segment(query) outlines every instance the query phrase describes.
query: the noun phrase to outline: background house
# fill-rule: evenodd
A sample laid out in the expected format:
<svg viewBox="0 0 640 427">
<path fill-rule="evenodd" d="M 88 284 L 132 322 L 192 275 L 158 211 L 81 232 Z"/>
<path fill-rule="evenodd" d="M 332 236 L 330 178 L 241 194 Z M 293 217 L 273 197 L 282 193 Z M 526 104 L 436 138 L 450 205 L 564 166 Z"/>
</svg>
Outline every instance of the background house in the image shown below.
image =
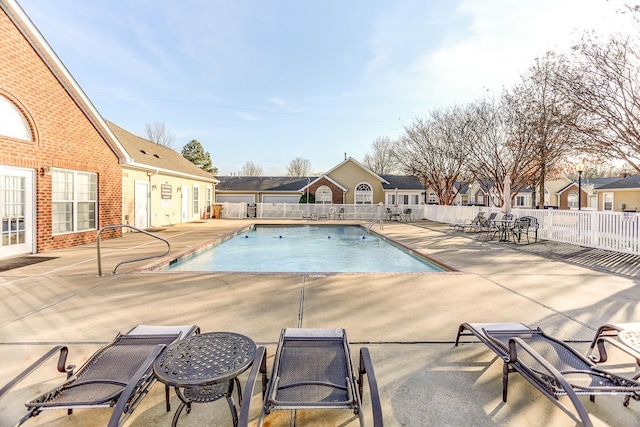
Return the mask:
<svg viewBox="0 0 640 427">
<path fill-rule="evenodd" d="M 412 176 L 390 175 L 379 176 L 354 159 L 349 157 L 320 177 L 291 178 L 287 177 L 217 177 L 221 181 L 216 187 L 216 203 L 299 203 L 301 197 L 309 195 L 311 200 L 318 204 L 378 204 L 410 206 L 424 203 L 424 188 L 418 179 Z"/>
<path fill-rule="evenodd" d="M 51 250 L 94 241 L 97 229 L 105 225 L 120 223 L 122 208 L 121 185 L 122 175 L 120 163 L 127 160 L 122 147 L 76 82 L 15 0 L 0 0 L 0 104 L 0 209 L 2 225 L 0 243 L 0 257 Z M 105 232 L 105 237 L 120 235 L 119 230 Z"/>
<path fill-rule="evenodd" d="M 215 185 L 218 181 L 211 173 L 204 171 L 175 151 L 137 136 L 108 121 L 107 124 L 128 154 L 127 159 L 122 167 L 122 190 L 123 194 L 122 223 L 145 229 L 211 217 L 215 190 Z"/>
<path fill-rule="evenodd" d="M 618 212 L 629 211 L 637 211 L 640 206 L 640 174 L 635 174 L 622 179 L 617 180 L 611 183 L 600 186 L 597 190 L 598 210 Z"/>
</svg>

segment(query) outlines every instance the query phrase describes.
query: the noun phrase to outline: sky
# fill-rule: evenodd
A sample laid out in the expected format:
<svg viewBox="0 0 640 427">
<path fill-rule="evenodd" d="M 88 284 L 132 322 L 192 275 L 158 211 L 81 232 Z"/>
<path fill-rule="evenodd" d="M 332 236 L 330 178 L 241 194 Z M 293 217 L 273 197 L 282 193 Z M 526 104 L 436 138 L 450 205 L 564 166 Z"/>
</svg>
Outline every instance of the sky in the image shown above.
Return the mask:
<svg viewBox="0 0 640 427">
<path fill-rule="evenodd" d="M 262 167 L 264 175 L 285 176 L 288 163 L 299 156 L 310 161 L 314 173 L 326 172 L 349 156 L 361 162 L 378 137 L 399 138 L 416 117 L 426 117 L 430 111 L 493 96 L 516 84 L 536 59 L 548 51 L 565 52 L 587 29 L 606 34 L 631 28 L 628 16 L 617 13 L 623 0 L 179 0 L 17 0 L 101 114 L 106 119 L 142 137 L 146 123 L 163 123 L 174 136 L 177 151 L 194 138 L 208 151 L 220 175 L 239 174 L 247 161 Z"/>
</svg>

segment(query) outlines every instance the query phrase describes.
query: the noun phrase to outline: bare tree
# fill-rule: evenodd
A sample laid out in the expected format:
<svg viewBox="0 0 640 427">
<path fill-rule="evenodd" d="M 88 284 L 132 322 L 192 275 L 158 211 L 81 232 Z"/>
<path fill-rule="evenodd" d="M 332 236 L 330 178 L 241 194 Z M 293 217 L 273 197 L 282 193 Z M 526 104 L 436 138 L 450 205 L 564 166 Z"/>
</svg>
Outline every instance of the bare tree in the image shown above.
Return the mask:
<svg viewBox="0 0 640 427">
<path fill-rule="evenodd" d="M 564 94 L 581 112 L 580 120 L 576 122 L 576 128 L 584 136 L 575 147 L 580 151 L 619 159 L 624 161 L 640 173 L 640 50 L 634 40 L 620 36 L 615 36 L 602 43 L 592 36 L 586 35 L 574 49 L 574 64 L 570 72 L 558 74 L 555 80 L 556 88 Z"/>
<path fill-rule="evenodd" d="M 577 143 L 579 135 L 574 128 L 579 116 L 578 109 L 554 84 L 555 76 L 566 75 L 569 71 L 568 63 L 565 58 L 549 52 L 543 58 L 537 58 L 527 74 L 522 77 L 522 81 L 510 91 L 509 102 L 512 117 L 511 124 L 515 141 L 523 142 L 528 149 L 532 150 L 533 156 L 531 165 L 537 169 L 531 183 L 533 189 L 537 188 L 544 189 L 546 179 L 559 165 Z M 544 191 L 539 191 L 539 207 L 544 207 Z"/>
<path fill-rule="evenodd" d="M 155 122 L 153 123 L 146 123 L 145 128 L 143 133 L 143 137 L 148 140 L 174 150 L 176 149 L 175 144 L 175 135 L 169 131 L 164 123 Z"/>
<path fill-rule="evenodd" d="M 495 201 L 492 197 L 491 202 L 498 206 L 503 204 L 502 196 L 505 177 L 510 173 L 512 194 L 516 194 L 529 184 L 530 178 L 535 170 L 534 153 L 531 147 L 532 143 L 524 134 L 519 134 L 514 126 L 514 119 L 516 111 L 510 103 L 510 97 L 505 93 L 498 100 L 484 99 L 468 106 L 469 130 L 473 142 L 469 148 L 470 154 L 467 160 L 469 169 L 474 179 L 490 188 L 494 188 Z"/>
<path fill-rule="evenodd" d="M 263 171 L 262 167 L 259 166 L 250 161 L 247 161 L 243 166 L 242 171 L 242 175 L 244 176 L 255 177 L 261 176 L 263 175 Z"/>
<path fill-rule="evenodd" d="M 309 160 L 301 157 L 297 157 L 289 162 L 287 169 L 287 176 L 299 178 L 309 176 L 311 169 L 311 164 Z"/>
<path fill-rule="evenodd" d="M 394 142 L 387 136 L 383 136 L 375 139 L 371 148 L 371 152 L 364 155 L 363 164 L 372 171 L 378 175 L 389 174 L 395 174 L 400 172 L 400 165 L 394 151 Z"/>
<path fill-rule="evenodd" d="M 433 111 L 428 119 L 415 118 L 411 124 L 405 128 L 405 135 L 396 142 L 394 150 L 402 167 L 411 174 L 420 178 L 425 186 L 433 189 L 436 194 L 439 204 L 451 205 L 457 194 L 456 182 L 470 180 L 465 169 L 469 153 L 470 142 L 467 125 L 467 113 L 459 105 L 443 111 L 439 110 Z"/>
</svg>

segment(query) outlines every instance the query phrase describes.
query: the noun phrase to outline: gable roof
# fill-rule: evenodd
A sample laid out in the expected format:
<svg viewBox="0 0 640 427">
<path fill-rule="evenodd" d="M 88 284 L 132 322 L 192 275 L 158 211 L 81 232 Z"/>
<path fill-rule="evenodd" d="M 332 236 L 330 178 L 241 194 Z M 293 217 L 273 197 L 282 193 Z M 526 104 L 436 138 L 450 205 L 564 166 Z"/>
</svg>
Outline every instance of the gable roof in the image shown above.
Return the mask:
<svg viewBox="0 0 640 427">
<path fill-rule="evenodd" d="M 348 189 L 343 186 L 327 175 L 322 175 L 322 176 L 315 178 L 310 178 L 310 182 L 301 190 L 306 190 L 307 187 L 311 187 L 311 186 L 324 180 L 328 181 L 344 192 L 348 192 Z"/>
<path fill-rule="evenodd" d="M 302 189 L 307 186 L 309 180 L 314 181 L 316 177 L 291 178 L 293 177 L 250 177 L 225 176 L 216 178 L 220 180 L 216 187 L 216 192 L 254 192 L 258 191 L 263 192 L 302 192 Z"/>
<path fill-rule="evenodd" d="M 356 160 L 351 157 L 349 157 L 328 171 L 324 173 L 325 177 L 329 175 L 334 171 L 342 166 L 347 163 L 350 162 L 355 164 L 366 172 L 370 174 L 383 183 L 387 183 L 388 184 L 385 179 L 380 176 L 376 174 L 368 168 Z"/>
<path fill-rule="evenodd" d="M 180 176 L 213 182 L 218 182 L 211 173 L 203 170 L 175 151 L 171 149 L 144 139 L 133 134 L 118 126 L 111 122 L 105 120 L 106 123 L 128 154 L 129 160 L 124 164 L 127 166 L 152 170 L 170 175 Z"/>
<path fill-rule="evenodd" d="M 36 53 L 43 61 L 60 84 L 66 91 L 103 139 L 119 159 L 120 163 L 128 161 L 125 150 L 111 131 L 87 96 L 43 36 L 18 3 L 14 0 L 0 0 L 0 7 L 32 47 Z"/>
<path fill-rule="evenodd" d="M 640 189 L 640 174 L 635 174 L 627 177 L 605 185 L 598 187 L 598 190 L 617 189 Z"/>
<path fill-rule="evenodd" d="M 383 180 L 382 185 L 383 189 L 388 190 L 395 190 L 396 188 L 404 190 L 419 190 L 424 191 L 425 189 L 421 182 L 417 177 L 408 175 L 390 175 L 386 174 L 380 176 Z"/>
</svg>

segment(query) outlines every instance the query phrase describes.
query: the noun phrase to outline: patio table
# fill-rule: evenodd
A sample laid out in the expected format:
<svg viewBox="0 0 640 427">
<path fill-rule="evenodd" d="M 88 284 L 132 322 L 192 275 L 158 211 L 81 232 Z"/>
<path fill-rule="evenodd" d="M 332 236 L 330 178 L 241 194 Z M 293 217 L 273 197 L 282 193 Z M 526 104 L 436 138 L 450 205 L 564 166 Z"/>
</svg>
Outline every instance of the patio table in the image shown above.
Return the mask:
<svg viewBox="0 0 640 427">
<path fill-rule="evenodd" d="M 177 395 L 181 402 L 173 418 L 172 426 L 175 427 L 182 410 L 186 407 L 189 414 L 192 403 L 205 403 L 214 401 L 225 397 L 230 408 L 234 427 L 238 422 L 237 410 L 233 397 L 234 383 L 237 387 L 238 402 L 240 406 L 242 393 L 240 383 L 237 377 L 252 365 L 256 351 L 256 344 L 249 338 L 240 334 L 229 332 L 211 332 L 192 336 L 170 345 L 154 364 L 154 373 L 159 381 L 174 388 Z"/>
<path fill-rule="evenodd" d="M 499 241 L 502 242 L 509 242 L 510 240 L 508 236 L 508 232 L 514 224 L 514 220 L 493 220 L 492 222 L 495 224 L 498 229 L 499 234 L 500 236 Z"/>
</svg>

